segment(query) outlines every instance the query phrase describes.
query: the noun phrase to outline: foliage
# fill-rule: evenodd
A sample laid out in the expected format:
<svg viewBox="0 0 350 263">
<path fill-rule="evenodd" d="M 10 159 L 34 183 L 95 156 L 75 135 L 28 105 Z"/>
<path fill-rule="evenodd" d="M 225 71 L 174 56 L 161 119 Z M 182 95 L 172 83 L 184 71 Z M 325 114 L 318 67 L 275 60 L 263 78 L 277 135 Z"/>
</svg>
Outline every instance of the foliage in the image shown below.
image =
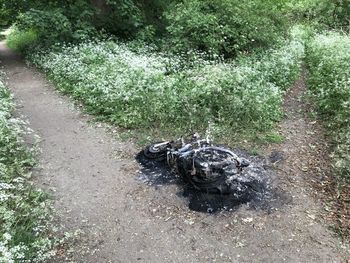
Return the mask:
<svg viewBox="0 0 350 263">
<path fill-rule="evenodd" d="M 310 88 L 317 102 L 319 112 L 328 126 L 336 145 L 333 154 L 335 167 L 341 176 L 350 179 L 350 86 L 350 37 L 337 33 L 329 33 L 327 34 L 317 35 L 314 39 L 309 42 L 307 47 L 307 60 L 310 71 L 310 76 L 309 80 Z"/>
<path fill-rule="evenodd" d="M 143 24 L 144 20 L 141 9 L 139 7 L 134 1 L 130 0 L 106 0 L 107 10 L 104 11 L 109 13 L 107 14 L 103 14 L 100 17 L 100 26 L 104 27 L 107 31 L 118 35 L 122 37 L 126 37 L 133 36 L 139 29 Z"/>
<path fill-rule="evenodd" d="M 141 39 L 149 42 L 154 41 L 156 37 L 163 37 L 164 42 L 175 50 L 187 51 L 192 49 L 196 49 L 221 55 L 234 56 L 239 52 L 248 51 L 253 48 L 267 46 L 279 39 L 286 29 L 281 13 L 281 5 L 272 0 L 266 1 L 237 0 L 231 1 L 207 0 L 203 1 L 195 0 L 187 1 L 169 0 L 165 1 L 155 0 L 150 1 L 140 0 L 105 0 L 103 5 L 98 8 L 94 9 L 88 1 L 79 0 L 49 1 L 46 5 L 39 1 L 34 0 L 26 1 L 10 1 L 2 3 L 5 13 L 20 13 L 16 20 L 20 31 L 35 30 L 42 41 L 52 43 L 83 39 L 97 33 L 95 28 L 102 29 L 123 39 Z"/>
<path fill-rule="evenodd" d="M 19 31 L 17 27 L 12 27 L 11 31 L 7 37 L 6 40 L 8 47 L 16 51 L 23 52 L 24 52 L 37 43 L 38 43 L 39 37 L 38 39 L 38 35 L 33 29 L 29 29 L 25 31 L 20 30 Z"/>
<path fill-rule="evenodd" d="M 5 9 L 1 9 L 0 7 L 0 26 L 1 28 L 9 25 L 10 23 L 10 18 L 9 11 Z"/>
<path fill-rule="evenodd" d="M 167 15 L 170 24 L 167 28 L 170 34 L 172 42 L 177 50 L 183 50 L 196 49 L 217 54 L 223 54 L 231 57 L 235 55 L 239 52 L 248 51 L 257 47 L 265 47 L 276 41 L 286 28 L 281 15 L 280 6 L 272 1 L 230 0 L 193 0 L 181 2 L 176 5 L 175 10 L 168 10 Z"/>
<path fill-rule="evenodd" d="M 12 13 L 16 13 L 15 28 L 12 36 L 19 42 L 27 42 L 26 39 L 36 35 L 37 41 L 31 44 L 39 44 L 42 46 L 49 46 L 58 42 L 64 42 L 75 41 L 88 38 L 97 34 L 97 32 L 93 24 L 93 19 L 95 15 L 95 12 L 92 6 L 88 2 L 83 0 L 75 1 L 65 0 L 67 1 L 50 1 L 44 4 L 42 1 L 8 1 L 2 4 L 3 7 L 2 12 Z"/>
<path fill-rule="evenodd" d="M 350 14 L 350 0 L 292 0 L 287 2 L 288 6 L 289 4 L 288 13 L 295 19 L 302 21 L 307 21 L 305 22 L 316 24 L 321 27 L 325 26 L 331 28 L 344 30 L 350 32 L 350 22 L 349 18 Z"/>
<path fill-rule="evenodd" d="M 82 0 L 50 0 L 46 1 L 36 0 L 0 0 L 0 9 L 8 14 L 8 18 L 11 23 L 16 21 L 17 16 L 30 10 L 31 9 L 41 10 L 48 11 L 54 9 L 61 8 L 66 15 L 70 18 L 79 17 L 87 11 L 90 12 L 91 8 L 90 1 Z M 80 9 L 76 9 L 78 6 Z"/>
<path fill-rule="evenodd" d="M 42 262 L 50 256 L 50 250 L 52 246 L 52 242 L 48 237 L 48 223 L 50 212 L 46 196 L 42 191 L 33 189 L 32 185 L 28 182 L 29 173 L 29 169 L 34 163 L 33 155 L 25 146 L 21 136 L 24 132 L 22 123 L 10 115 L 13 108 L 12 98 L 2 82 L 0 80 L 0 227 L 0 262 L 8 263 L 15 262 Z"/>
<path fill-rule="evenodd" d="M 304 42 L 303 37 L 298 33 L 305 32 L 303 28 L 294 27 L 292 31 L 292 40 L 284 42 L 279 48 L 271 49 L 248 56 L 249 57 L 244 56 L 238 59 L 240 65 L 243 65 L 257 69 L 265 80 L 277 86 L 281 91 L 286 91 L 299 75 L 300 71 L 300 65 L 304 55 Z"/>
<path fill-rule="evenodd" d="M 60 3 L 60 6 L 64 5 L 66 1 L 51 0 L 47 1 L 33 0 L 0 0 L 0 7 L 1 13 L 0 11 L 1 17 L 3 22 L 9 26 L 10 25 L 17 21 L 16 20 L 18 15 L 27 11 L 31 9 L 39 9 L 41 10 L 48 9 L 51 7 L 55 8 L 59 6 Z"/>
<path fill-rule="evenodd" d="M 269 50 L 258 58 L 242 59 L 240 63 L 210 63 L 204 60 L 195 60 L 191 67 L 179 70 L 180 58 L 175 57 L 169 58 L 161 54 L 151 53 L 146 49 L 135 52 L 130 50 L 127 44 L 117 43 L 110 41 L 87 42 L 77 45 L 63 45 L 58 51 L 44 52 L 32 55 L 30 59 L 34 64 L 45 71 L 58 85 L 61 90 L 84 102 L 88 110 L 124 127 L 158 127 L 169 128 L 176 127 L 190 130 L 205 128 L 209 120 L 218 125 L 237 130 L 251 128 L 262 130 L 270 128 L 281 115 L 280 110 L 283 92 L 294 79 L 299 69 L 301 59 L 303 55 L 303 45 L 295 39 L 276 50 Z"/>
<path fill-rule="evenodd" d="M 88 1 L 80 0 L 76 0 L 71 2 L 66 0 L 67 4 L 65 8 L 62 8 L 62 4 L 58 5 L 63 14 L 67 17 L 70 22 L 72 26 L 72 39 L 80 41 L 80 40 L 85 39 L 91 37 L 96 37 L 97 33 L 94 22 L 95 10 Z"/>
<path fill-rule="evenodd" d="M 57 40 L 58 41 L 64 41 L 68 40 L 72 30 L 72 26 L 70 22 L 66 16 L 58 9 L 54 10 L 46 11 L 32 9 L 19 16 L 17 22 L 17 26 L 20 31 L 33 31 L 37 34 L 40 39 L 40 41 L 49 42 Z"/>
<path fill-rule="evenodd" d="M 152 36 L 157 35 L 157 36 L 165 34 L 166 21 L 163 14 L 167 10 L 171 8 L 173 2 L 177 0 L 106 0 L 105 3 L 98 13 L 96 27 L 105 29 L 108 32 L 116 35 L 121 38 L 137 38 L 141 35 L 145 40 L 145 34 L 152 32 Z M 149 36 L 147 40 L 151 40 Z"/>
</svg>

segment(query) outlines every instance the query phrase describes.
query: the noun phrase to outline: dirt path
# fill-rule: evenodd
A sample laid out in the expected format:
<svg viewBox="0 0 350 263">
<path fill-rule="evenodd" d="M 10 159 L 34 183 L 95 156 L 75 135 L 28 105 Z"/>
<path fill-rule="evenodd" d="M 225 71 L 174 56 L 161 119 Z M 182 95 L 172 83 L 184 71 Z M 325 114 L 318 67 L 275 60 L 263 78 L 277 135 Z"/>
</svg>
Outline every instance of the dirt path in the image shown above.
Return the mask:
<svg viewBox="0 0 350 263">
<path fill-rule="evenodd" d="M 283 152 L 285 161 L 280 164 L 278 175 L 278 181 L 293 198 L 293 202 L 270 214 L 264 211 L 247 210 L 244 206 L 236 212 L 211 215 L 189 211 L 186 205 L 186 200 L 178 196 L 179 189 L 174 185 L 156 188 L 147 186 L 135 179 L 138 167 L 133 158 L 136 151 L 134 147 L 120 142 L 112 136 L 102 127 L 91 125 L 88 118 L 74 108 L 68 98 L 59 95 L 49 83 L 35 70 L 29 68 L 1 42 L 0 47 L 0 59 L 9 77 L 8 83 L 21 107 L 17 110 L 28 118 L 31 126 L 42 138 L 41 146 L 40 167 L 35 172 L 38 182 L 52 190 L 54 197 L 54 204 L 64 228 L 70 230 L 81 229 L 84 233 L 80 241 L 68 251 L 57 262 L 71 261 L 88 263 L 105 262 L 277 262 L 346 262 L 347 256 L 346 251 L 338 239 L 319 222 L 318 217 L 319 206 L 310 195 L 312 189 L 305 183 L 306 173 L 299 169 L 299 160 L 294 159 L 315 135 L 309 134 L 313 126 L 304 119 L 299 111 L 301 103 L 294 103 L 305 89 L 302 77 L 295 85 L 286 105 L 288 116 L 281 126 L 283 132 L 288 132 L 289 139 L 276 149 L 276 153 Z M 310 158 L 323 157 L 311 153 Z M 303 166 L 303 171 L 309 169 Z"/>
</svg>

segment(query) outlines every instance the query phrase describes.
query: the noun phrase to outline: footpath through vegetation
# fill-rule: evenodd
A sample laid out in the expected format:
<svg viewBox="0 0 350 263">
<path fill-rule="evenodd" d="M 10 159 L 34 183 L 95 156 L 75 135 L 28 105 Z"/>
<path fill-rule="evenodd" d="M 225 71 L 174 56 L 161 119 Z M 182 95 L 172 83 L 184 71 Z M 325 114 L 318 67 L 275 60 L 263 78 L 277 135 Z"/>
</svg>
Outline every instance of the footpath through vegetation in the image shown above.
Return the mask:
<svg viewBox="0 0 350 263">
<path fill-rule="evenodd" d="M 265 245 L 261 259 L 268 262 L 293 261 L 296 254 L 299 261 L 338 260 L 342 259 L 341 244 L 324 229 L 318 216 L 330 219 L 327 224 L 347 241 L 350 237 L 350 45 L 349 2 L 344 0 L 294 0 L 278 1 L 242 0 L 149 0 L 91 0 L 52 0 L 48 2 L 36 1 L 0 0 L 0 26 L 8 28 L 6 39 L 7 46 L 22 54 L 28 66 L 23 65 L 22 59 L 2 44 L 0 56 L 9 77 L 9 86 L 23 102 L 23 113 L 29 116 L 32 126 L 43 138 L 41 145 L 44 154 L 38 159 L 43 171 L 34 170 L 36 175 L 44 175 L 37 183 L 55 187 L 54 202 L 64 229 L 87 228 L 76 251 L 70 251 L 63 247 L 57 250 L 58 261 L 65 257 L 78 259 L 83 252 L 87 263 L 102 258 L 106 261 L 119 258 L 124 262 L 130 261 L 130 250 L 137 260 L 155 261 L 154 254 L 166 259 L 214 261 L 247 260 L 261 252 L 254 249 Z M 267 164 L 277 170 L 279 182 L 293 198 L 294 202 L 271 215 L 251 214 L 248 210 L 229 216 L 220 214 L 216 220 L 186 211 L 171 185 L 164 192 L 138 185 L 132 176 L 137 169 L 129 154 L 136 151 L 132 144 L 119 142 L 121 138 L 144 145 L 151 141 L 174 138 L 195 132 L 204 133 L 209 129 L 216 142 L 246 149 L 252 153 L 266 154 Z M 49 227 L 51 216 L 46 194 L 32 186 L 30 176 L 34 162 L 33 151 L 25 143 L 25 125 L 12 115 L 14 108 L 10 93 L 0 80 L 0 262 L 42 261 L 49 256 L 53 243 Z M 79 113 L 68 110 L 66 100 L 44 87 L 48 84 L 37 72 L 27 67 L 37 67 L 60 92 L 72 98 L 79 107 L 107 125 L 118 137 L 117 141 L 102 131 L 89 126 Z M 226 229 L 241 233 L 239 240 L 233 240 Z M 238 245 L 232 250 L 226 249 L 222 239 Z M 311 197 L 311 192 L 324 203 L 320 206 Z M 249 231 L 261 234 L 256 241 Z M 175 198 L 180 205 L 170 208 Z M 196 238 L 199 232 L 206 240 Z M 288 253 L 282 246 L 291 248 Z M 145 221 L 150 229 L 142 226 Z M 101 216 L 107 220 L 100 223 Z"/>
<path fill-rule="evenodd" d="M 330 128 L 329 135 L 333 144 L 331 158 L 336 176 L 335 183 L 331 184 L 342 198 L 336 198 L 334 209 L 345 232 L 349 214 L 349 206 L 346 197 L 350 163 L 349 158 L 349 104 L 350 98 L 348 85 L 349 81 L 349 37 L 338 33 L 313 35 L 309 28 L 299 27 L 291 29 L 291 39 L 282 43 L 280 47 L 253 55 L 239 58 L 233 62 L 208 61 L 199 56 L 191 59 L 191 64 L 183 64 L 183 58 L 174 56 L 169 57 L 146 48 L 136 49 L 124 44 L 111 41 L 92 41 L 76 45 L 56 46 L 54 50 L 34 53 L 28 57 L 29 61 L 45 72 L 56 84 L 59 89 L 84 103 L 86 109 L 99 117 L 126 128 L 137 128 L 133 134 L 142 133 L 141 139 L 159 136 L 173 137 L 194 131 L 204 132 L 210 123 L 214 137 L 218 140 L 239 146 L 247 140 L 254 143 L 258 140 L 274 142 L 283 141 L 283 137 L 274 130 L 275 124 L 282 119 L 282 104 L 285 93 L 301 72 L 301 66 L 305 58 L 310 74 L 308 82 L 311 89 L 308 95 L 310 102 L 316 103 L 316 111 Z"/>
<path fill-rule="evenodd" d="M 100 124 L 95 127 L 88 123 L 90 119 L 75 110 L 66 98 L 59 96 L 45 80 L 32 69 L 28 69 L 21 59 L 2 45 L 0 57 L 9 76 L 9 85 L 22 105 L 21 111 L 27 115 L 33 129 L 39 132 L 43 139 L 40 144 L 42 151 L 40 158 L 41 169 L 35 171 L 35 177 L 44 185 L 48 185 L 54 198 L 54 205 L 57 212 L 56 220 L 63 231 L 80 229 L 81 233 L 76 242 L 58 247 L 52 262 L 92 262 L 132 262 L 142 260 L 149 262 L 179 261 L 186 262 L 222 262 L 233 261 L 238 258 L 243 262 L 251 262 L 251 258 L 259 255 L 257 262 L 262 261 L 276 262 L 297 260 L 301 261 L 318 262 L 323 260 L 341 262 L 347 258 L 346 248 L 339 238 L 332 236 L 331 231 L 327 230 L 318 216 L 320 208 L 311 196 L 312 190 L 306 183 L 304 175 L 299 171 L 288 173 L 278 173 L 278 186 L 283 188 L 292 201 L 276 208 L 269 214 L 264 211 L 252 210 L 245 206 L 233 213 L 219 213 L 213 216 L 206 214 L 189 211 L 185 199 L 178 195 L 179 190 L 176 185 L 166 185 L 156 189 L 134 179 L 139 168 L 134 161 L 136 151 L 131 143 L 123 143 L 106 132 Z M 286 161 L 290 159 L 289 151 L 298 152 L 300 147 L 291 141 L 285 154 Z M 300 126 L 296 125 L 292 130 L 297 134 Z"/>
</svg>

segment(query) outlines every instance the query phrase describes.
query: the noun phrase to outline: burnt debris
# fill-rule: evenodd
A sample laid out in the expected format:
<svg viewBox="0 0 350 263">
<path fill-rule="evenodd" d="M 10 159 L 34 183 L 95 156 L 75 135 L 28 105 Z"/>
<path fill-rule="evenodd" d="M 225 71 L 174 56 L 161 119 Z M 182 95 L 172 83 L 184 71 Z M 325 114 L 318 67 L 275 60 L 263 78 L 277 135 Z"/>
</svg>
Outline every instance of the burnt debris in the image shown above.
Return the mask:
<svg viewBox="0 0 350 263">
<path fill-rule="evenodd" d="M 241 151 L 235 151 L 223 146 L 214 145 L 206 140 L 193 139 L 186 144 L 183 139 L 174 141 L 156 143 L 149 146 L 139 153 L 136 158 L 142 166 L 140 174 L 140 179 L 146 183 L 152 185 L 178 184 L 182 186 L 183 194 L 189 201 L 189 208 L 196 211 L 212 213 L 223 210 L 230 211 L 234 210 L 243 204 L 247 204 L 252 207 L 259 207 L 271 209 L 274 202 L 281 199 L 281 195 L 271 189 L 271 177 L 261 161 L 256 158 L 250 158 Z"/>
</svg>

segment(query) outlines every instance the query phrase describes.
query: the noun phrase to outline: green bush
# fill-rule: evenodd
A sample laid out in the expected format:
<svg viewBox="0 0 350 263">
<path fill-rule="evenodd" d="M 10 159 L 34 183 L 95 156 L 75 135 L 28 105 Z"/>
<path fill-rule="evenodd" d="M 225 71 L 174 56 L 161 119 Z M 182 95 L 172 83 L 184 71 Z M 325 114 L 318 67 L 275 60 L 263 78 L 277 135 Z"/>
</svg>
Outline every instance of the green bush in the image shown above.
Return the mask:
<svg viewBox="0 0 350 263">
<path fill-rule="evenodd" d="M 37 0 L 0 0 L 0 16 L 4 21 L 8 22 L 7 24 L 15 23 L 18 18 L 18 16 L 31 10 L 39 10 L 48 12 L 53 11 L 60 9 L 62 14 L 64 14 L 71 22 L 75 21 L 74 26 L 79 26 L 79 22 L 81 22 L 83 17 L 84 23 L 92 19 L 91 13 L 94 14 L 92 4 L 91 6 L 90 1 L 82 0 L 51 0 L 47 1 Z"/>
<path fill-rule="evenodd" d="M 278 87 L 284 91 L 288 89 L 298 77 L 301 69 L 301 63 L 304 56 L 304 43 L 308 38 L 309 34 L 310 34 L 304 26 L 294 26 L 290 31 L 290 36 L 292 40 L 287 43 L 289 44 L 284 43 L 280 48 L 267 50 L 263 52 L 257 53 L 257 55 L 248 57 L 249 65 L 256 67 L 263 74 L 265 79 Z"/>
<path fill-rule="evenodd" d="M 9 34 L 6 39 L 7 45 L 12 49 L 20 52 L 24 52 L 29 49 L 30 49 L 30 47 L 38 43 L 39 38 L 37 33 L 32 29 L 24 30 L 20 30 L 16 27 L 12 27 L 12 28 Z"/>
<path fill-rule="evenodd" d="M 168 31 L 171 37 L 171 43 L 176 50 L 182 50 L 197 49 L 207 52 L 217 54 L 223 54 L 229 57 L 235 56 L 240 52 L 249 51 L 257 47 L 265 47 L 276 42 L 283 35 L 286 28 L 278 4 L 268 1 L 234 0 L 192 0 L 182 2 L 177 4 L 175 10 L 168 10 L 166 15 L 169 22 Z"/>
<path fill-rule="evenodd" d="M 19 46 L 22 51 L 28 48 L 27 42 L 33 42 L 30 44 L 37 44 L 41 46 L 50 46 L 55 43 L 64 42 L 80 41 L 97 35 L 97 32 L 93 24 L 94 11 L 90 5 L 82 1 L 78 1 L 64 8 L 47 8 L 42 10 L 38 9 L 31 9 L 19 15 L 15 24 L 15 29 L 10 37 L 14 39 L 15 44 L 11 46 Z M 15 45 L 18 41 L 19 45 Z"/>
<path fill-rule="evenodd" d="M 32 152 L 26 147 L 22 137 L 24 133 L 23 124 L 20 120 L 13 118 L 11 114 L 13 107 L 12 99 L 9 92 L 0 79 L 0 227 L 0 262 L 42 262 L 50 258 L 53 241 L 49 237 L 49 232 L 50 208 L 48 203 L 46 194 L 39 190 L 34 189 L 28 179 L 30 177 L 29 168 L 33 166 L 34 161 Z"/>
<path fill-rule="evenodd" d="M 71 23 L 68 18 L 64 15 L 60 9 L 56 9 L 47 11 L 41 10 L 32 9 L 19 16 L 16 24 L 20 32 L 26 32 L 31 31 L 36 32 L 40 41 L 49 44 L 57 42 L 63 42 L 69 40 L 72 36 L 72 27 Z"/>
<path fill-rule="evenodd" d="M 163 36 L 165 32 L 166 22 L 163 14 L 166 10 L 170 10 L 174 2 L 178 0 L 106 0 L 104 5 L 97 13 L 96 19 L 97 17 L 96 25 L 98 28 L 102 28 L 108 32 L 116 35 L 121 38 L 128 39 L 138 38 L 140 35 L 143 40 L 145 35 L 152 31 L 152 35 Z"/>
<path fill-rule="evenodd" d="M 325 120 L 333 139 L 336 144 L 333 155 L 335 166 L 341 176 L 350 179 L 350 51 L 350 37 L 346 35 L 342 35 L 338 33 L 328 33 L 330 34 L 318 35 L 307 44 L 307 60 L 310 72 L 309 82 L 310 88 L 316 100 L 319 112 L 321 116 Z"/>
<path fill-rule="evenodd" d="M 84 102 L 88 110 L 122 126 L 130 128 L 147 127 L 155 127 L 187 129 L 205 129 L 209 120 L 220 126 L 224 126 L 237 131 L 247 129 L 265 130 L 271 127 L 281 116 L 281 104 L 284 90 L 296 77 L 303 54 L 303 45 L 298 41 L 294 40 L 286 43 L 278 50 L 269 50 L 260 56 L 261 62 L 255 57 L 250 61 L 244 59 L 239 63 L 210 63 L 204 60 L 196 60 L 191 67 L 179 70 L 180 59 L 176 57 L 169 58 L 163 55 L 149 52 L 146 48 L 137 52 L 131 51 L 128 45 L 109 41 L 99 42 L 88 42 L 77 45 L 63 46 L 57 51 L 33 54 L 30 59 L 33 63 L 47 73 L 58 85 L 61 90 Z"/>
<path fill-rule="evenodd" d="M 291 0 L 287 2 L 288 6 L 287 11 L 290 16 L 295 20 L 304 21 L 315 24 L 322 28 L 322 27 L 335 28 L 344 30 L 350 32 L 350 22 L 349 18 L 350 14 L 350 4 L 349 0 Z"/>
<path fill-rule="evenodd" d="M 144 18 L 140 6 L 135 3 L 135 1 L 129 0 L 106 0 L 106 9 L 102 15 L 98 16 L 99 20 L 98 21 L 99 27 L 104 27 L 107 31 L 122 37 L 130 37 L 135 36 L 136 32 L 140 30 L 144 24 Z"/>
</svg>

